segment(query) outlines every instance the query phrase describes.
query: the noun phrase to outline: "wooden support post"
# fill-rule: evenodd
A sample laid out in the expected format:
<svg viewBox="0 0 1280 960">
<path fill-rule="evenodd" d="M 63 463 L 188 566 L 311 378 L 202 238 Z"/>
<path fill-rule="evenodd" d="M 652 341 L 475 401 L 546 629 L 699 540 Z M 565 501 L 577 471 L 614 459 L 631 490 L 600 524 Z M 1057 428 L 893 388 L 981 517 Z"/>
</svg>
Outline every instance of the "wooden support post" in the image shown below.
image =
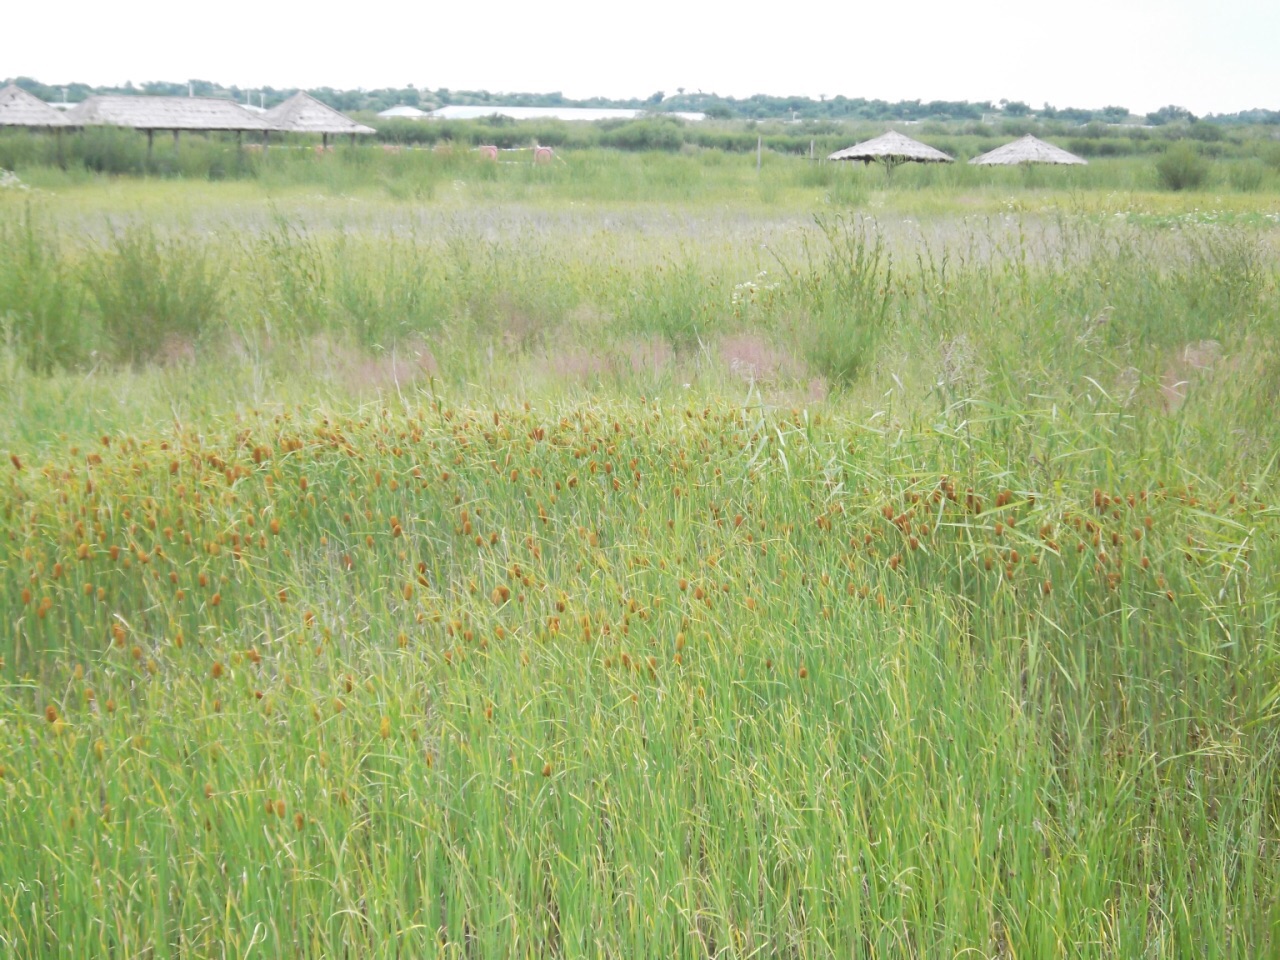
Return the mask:
<svg viewBox="0 0 1280 960">
<path fill-rule="evenodd" d="M 262 143 L 263 147 L 263 153 L 264 155 L 268 152 L 269 148 L 269 130 L 264 130 L 263 135 L 263 139 Z"/>
<path fill-rule="evenodd" d="M 324 132 L 322 135 L 322 149 L 327 150 L 328 144 L 328 133 Z"/>
<path fill-rule="evenodd" d="M 174 148 L 175 153 L 177 152 L 179 145 L 179 129 L 175 129 L 172 131 Z"/>
<path fill-rule="evenodd" d="M 63 147 L 63 129 L 60 127 L 55 129 L 56 139 L 56 157 L 59 168 L 65 170 L 66 166 L 65 157 Z"/>
<path fill-rule="evenodd" d="M 811 139 L 809 155 L 809 158 L 811 161 L 815 159 L 815 140 Z"/>
<path fill-rule="evenodd" d="M 150 129 L 146 130 L 147 138 L 147 160 L 148 166 L 151 164 L 153 152 L 153 148 L 154 130 Z"/>
</svg>

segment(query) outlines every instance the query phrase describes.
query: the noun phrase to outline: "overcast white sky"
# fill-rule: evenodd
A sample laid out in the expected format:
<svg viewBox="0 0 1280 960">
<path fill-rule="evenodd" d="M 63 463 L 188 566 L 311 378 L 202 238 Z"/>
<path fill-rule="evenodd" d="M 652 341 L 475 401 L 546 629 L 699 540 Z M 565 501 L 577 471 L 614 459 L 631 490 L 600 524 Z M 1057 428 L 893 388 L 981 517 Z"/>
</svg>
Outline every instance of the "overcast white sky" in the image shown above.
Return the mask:
<svg viewBox="0 0 1280 960">
<path fill-rule="evenodd" d="M 1026 0 L 943 0 L 737 3 L 660 0 L 626 4 L 581 0 L 492 0 L 474 3 L 373 0 L 357 3 L 226 0 L 218 4 L 181 4 L 169 0 L 65 0 L 55 5 L 13 2 L 0 32 L 0 77 L 26 75 L 48 83 L 204 79 L 243 86 L 419 87 L 541 92 L 559 90 L 570 96 L 643 96 L 680 87 L 737 96 L 761 93 L 904 99 L 1012 99 L 1061 107 L 1121 105 L 1142 113 L 1172 102 L 1202 114 L 1260 107 L 1280 110 L 1280 0 L 1081 0 L 1053 5 Z"/>
</svg>

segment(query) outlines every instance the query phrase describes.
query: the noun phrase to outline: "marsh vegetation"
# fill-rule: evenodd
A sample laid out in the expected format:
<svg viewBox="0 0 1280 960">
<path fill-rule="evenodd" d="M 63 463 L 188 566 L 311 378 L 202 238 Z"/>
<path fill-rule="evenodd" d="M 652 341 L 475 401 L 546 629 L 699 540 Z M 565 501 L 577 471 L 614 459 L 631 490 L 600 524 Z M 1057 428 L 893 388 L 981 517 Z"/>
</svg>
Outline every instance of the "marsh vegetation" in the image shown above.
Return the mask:
<svg viewBox="0 0 1280 960">
<path fill-rule="evenodd" d="M 1272 168 L 1237 190 L 1224 178 L 1161 191 L 1149 160 L 1101 160 L 1082 171 L 850 170 L 781 157 L 629 154 L 598 150 L 546 167 L 484 164 L 464 154 L 289 156 L 238 182 L 118 178 L 36 167 L 0 201 L 0 906 L 0 941 L 11 954 L 385 956 L 1263 956 L 1280 944 L 1280 496 L 1275 475 L 1280 368 L 1279 207 Z"/>
</svg>

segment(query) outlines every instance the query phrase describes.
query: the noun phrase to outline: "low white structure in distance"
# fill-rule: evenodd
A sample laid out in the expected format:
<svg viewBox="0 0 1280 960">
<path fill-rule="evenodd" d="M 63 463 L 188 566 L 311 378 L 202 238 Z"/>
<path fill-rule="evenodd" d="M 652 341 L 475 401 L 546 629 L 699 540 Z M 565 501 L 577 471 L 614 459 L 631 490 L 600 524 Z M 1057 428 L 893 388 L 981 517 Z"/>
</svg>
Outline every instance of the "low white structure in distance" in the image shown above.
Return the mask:
<svg viewBox="0 0 1280 960">
<path fill-rule="evenodd" d="M 458 120 L 481 119 L 500 115 L 514 120 L 535 120 L 548 119 L 592 122 L 604 120 L 626 120 L 649 116 L 674 116 L 686 121 L 695 122 L 706 119 L 705 113 L 683 112 L 653 112 L 644 110 L 566 107 L 514 107 L 491 105 L 450 105 L 438 109 L 428 114 L 431 119 Z"/>
<path fill-rule="evenodd" d="M 430 116 L 427 112 L 413 106 L 400 104 L 389 108 L 378 113 L 377 117 L 382 118 L 422 119 Z"/>
</svg>

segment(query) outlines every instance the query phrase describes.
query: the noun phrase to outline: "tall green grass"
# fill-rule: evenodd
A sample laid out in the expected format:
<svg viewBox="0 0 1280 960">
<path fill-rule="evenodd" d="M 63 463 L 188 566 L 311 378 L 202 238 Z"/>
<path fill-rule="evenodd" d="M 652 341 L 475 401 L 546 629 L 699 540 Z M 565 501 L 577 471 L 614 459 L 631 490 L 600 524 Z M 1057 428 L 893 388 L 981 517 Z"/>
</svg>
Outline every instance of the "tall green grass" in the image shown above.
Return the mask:
<svg viewBox="0 0 1280 960">
<path fill-rule="evenodd" d="M 83 309 L 84 292 L 63 256 L 59 234 L 39 222 L 28 204 L 16 219 L 0 218 L 0 323 L 6 350 L 33 371 L 45 373 L 81 364 L 86 356 L 84 339 L 87 326 Z"/>
<path fill-rule="evenodd" d="M 1277 559 L 1270 475 L 1241 462 L 1205 479 L 1174 424 L 1136 418 L 1098 396 L 1047 408 L 982 405 L 966 430 L 877 430 L 864 420 L 712 403 L 622 400 L 469 408 L 415 391 L 406 410 L 243 415 L 94 447 L 29 459 L 5 488 L 3 781 L 1 938 L 14 954 L 250 951 L 308 956 L 455 953 L 566 955 L 937 954 L 1260 955 L 1276 941 L 1276 592 L 1266 572 Z"/>
<path fill-rule="evenodd" d="M 447 359 L 439 373 L 454 383 L 466 382 L 495 357 L 539 358 L 580 351 L 606 357 L 647 342 L 694 363 L 727 337 L 749 333 L 798 361 L 806 372 L 837 388 L 857 384 L 863 373 L 901 354 L 930 358 L 962 339 L 973 362 L 1017 393 L 1053 367 L 1068 378 L 1096 367 L 1100 353 L 1116 371 L 1131 367 L 1155 377 L 1184 344 L 1215 339 L 1228 349 L 1270 350 L 1276 278 L 1269 231 L 1248 226 L 1157 230 L 1062 213 L 1052 218 L 1013 214 L 929 230 L 913 222 L 830 209 L 747 243 L 732 242 L 733 223 L 690 226 L 645 242 L 602 228 L 594 214 L 519 214 L 508 222 L 456 212 L 389 230 L 306 225 L 279 213 L 250 232 L 121 222 L 91 241 L 73 240 L 35 206 L 24 206 L 0 224 L 0 306 L 9 351 L 34 371 L 84 369 L 105 359 L 128 363 L 193 352 L 215 358 L 240 348 L 290 353 L 319 337 L 374 355 L 424 345 Z"/>
<path fill-rule="evenodd" d="M 916 205 L 961 196 L 942 184 L 875 185 L 875 171 L 781 166 L 762 170 L 776 184 L 725 207 L 557 199 L 559 167 L 438 186 L 426 201 L 258 201 L 226 184 L 211 194 L 239 205 L 171 210 L 172 186 L 155 182 L 151 208 L 96 189 L 0 206 L 0 767 L 0 945 L 12 956 L 795 956 L 1268 957 L 1280 942 L 1280 673 L 1275 401 L 1280 394 L 1280 293 L 1268 210 L 1206 222 L 1192 206 L 1132 217 L 1100 216 L 1090 194 L 1053 193 L 1058 211 L 921 216 Z M 666 176 L 655 197 L 739 182 L 738 161 L 676 158 L 651 170 L 594 156 L 599 180 Z M 112 211 L 109 223 L 82 213 L 86 197 Z M 792 175 L 812 206 L 792 207 Z"/>
</svg>

